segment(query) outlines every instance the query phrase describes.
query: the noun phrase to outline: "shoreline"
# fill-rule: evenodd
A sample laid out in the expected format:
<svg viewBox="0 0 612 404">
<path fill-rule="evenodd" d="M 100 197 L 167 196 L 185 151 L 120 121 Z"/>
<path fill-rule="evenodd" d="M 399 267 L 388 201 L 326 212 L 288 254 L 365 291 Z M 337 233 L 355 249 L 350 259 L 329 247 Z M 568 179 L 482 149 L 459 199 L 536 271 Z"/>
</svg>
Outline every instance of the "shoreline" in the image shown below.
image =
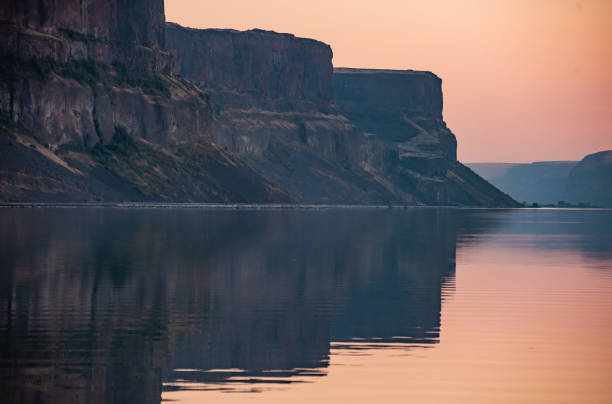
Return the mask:
<svg viewBox="0 0 612 404">
<path fill-rule="evenodd" d="M 219 210 L 396 210 L 419 209 L 445 209 L 468 210 L 587 210 L 591 211 L 595 210 L 606 211 L 612 208 L 545 207 L 481 207 L 477 206 L 429 205 L 365 205 L 289 204 L 232 204 L 210 203 L 169 203 L 147 202 L 117 202 L 95 203 L 56 203 L 34 202 L 0 202 L 0 208 L 45 209 L 43 208 L 60 209 L 144 209 Z"/>
</svg>

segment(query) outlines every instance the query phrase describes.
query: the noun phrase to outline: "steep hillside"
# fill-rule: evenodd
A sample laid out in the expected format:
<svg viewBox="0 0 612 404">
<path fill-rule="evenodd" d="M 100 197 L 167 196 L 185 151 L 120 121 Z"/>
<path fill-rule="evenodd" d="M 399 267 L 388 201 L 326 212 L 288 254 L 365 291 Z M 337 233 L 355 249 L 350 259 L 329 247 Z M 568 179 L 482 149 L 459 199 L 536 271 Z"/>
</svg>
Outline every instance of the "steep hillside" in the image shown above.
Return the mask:
<svg viewBox="0 0 612 404">
<path fill-rule="evenodd" d="M 479 163 L 469 164 L 471 168 L 493 184 L 519 201 L 525 201 L 529 203 L 554 204 L 561 202 L 568 202 L 575 205 L 583 204 L 600 207 L 612 207 L 612 151 L 603 151 L 586 156 L 581 162 L 567 161 L 561 161 L 537 162 L 528 164 Z"/>
<path fill-rule="evenodd" d="M 567 182 L 570 171 L 576 166 L 577 162 L 567 161 L 551 161 L 549 162 L 536 162 L 528 164 L 504 164 L 505 170 L 499 170 L 499 163 L 483 163 L 469 164 L 468 166 L 500 189 L 519 201 L 524 201 L 529 203 L 554 204 L 567 199 Z"/>
<path fill-rule="evenodd" d="M 592 154 L 587 156 L 573 168 L 569 175 L 568 181 L 567 200 L 573 203 L 588 203 L 595 206 L 606 207 L 612 207 L 612 150 Z"/>
</svg>

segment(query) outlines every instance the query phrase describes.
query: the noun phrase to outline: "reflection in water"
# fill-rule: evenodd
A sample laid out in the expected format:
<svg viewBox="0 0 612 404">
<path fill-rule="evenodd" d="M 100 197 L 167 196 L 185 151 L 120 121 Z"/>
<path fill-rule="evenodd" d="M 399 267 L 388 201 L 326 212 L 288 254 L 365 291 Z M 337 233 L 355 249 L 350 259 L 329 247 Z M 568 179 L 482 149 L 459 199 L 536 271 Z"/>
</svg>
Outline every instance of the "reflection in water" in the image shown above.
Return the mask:
<svg viewBox="0 0 612 404">
<path fill-rule="evenodd" d="M 442 301 L 447 296 L 454 296 L 456 248 L 468 250 L 484 243 L 493 252 L 495 239 L 522 249 L 578 251 L 588 259 L 599 260 L 610 269 L 612 215 L 608 212 L 412 210 L 243 211 L 78 209 L 0 210 L 0 395 L 9 402 L 64 402 L 68 403 L 159 402 L 163 391 L 194 390 L 216 392 L 260 391 L 293 383 L 309 383 L 328 378 L 332 353 L 344 352 L 347 357 L 371 351 L 421 352 L 440 343 Z"/>
<path fill-rule="evenodd" d="M 231 389 L 231 382 L 268 383 L 290 383 L 293 376 L 323 376 L 329 359 L 330 341 L 356 341 L 437 343 L 439 334 L 442 284 L 454 276 L 456 216 L 452 211 L 393 212 L 381 211 L 258 211 L 52 210 L 2 210 L 2 289 L 0 296 L 2 347 L 2 384 L 12 401 L 99 402 L 159 402 L 163 379 L 168 389 L 188 386 L 206 389 Z"/>
</svg>

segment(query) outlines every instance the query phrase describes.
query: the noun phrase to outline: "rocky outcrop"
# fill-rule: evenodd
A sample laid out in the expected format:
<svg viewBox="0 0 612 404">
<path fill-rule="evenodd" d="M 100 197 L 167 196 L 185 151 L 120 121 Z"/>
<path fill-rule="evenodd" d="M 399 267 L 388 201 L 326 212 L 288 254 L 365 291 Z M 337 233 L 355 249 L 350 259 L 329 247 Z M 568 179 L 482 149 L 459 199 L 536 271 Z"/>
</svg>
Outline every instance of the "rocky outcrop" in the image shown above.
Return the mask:
<svg viewBox="0 0 612 404">
<path fill-rule="evenodd" d="M 266 31 L 198 30 L 167 23 L 167 45 L 174 57 L 176 71 L 210 94 L 214 110 L 213 137 L 216 144 L 245 160 L 262 175 L 289 192 L 294 200 L 306 203 L 478 205 L 513 206 L 515 202 L 456 162 L 456 139 L 443 122 L 441 80 L 431 73 L 415 72 L 370 71 L 346 69 L 333 71 L 330 47 L 317 41 Z"/>
<path fill-rule="evenodd" d="M 332 57 L 332 51 L 329 45 L 312 39 L 298 38 L 290 34 L 280 34 L 270 31 L 256 30 L 244 31 L 213 29 L 200 30 L 185 28 L 173 23 L 167 23 L 167 34 L 168 47 L 174 58 L 175 70 L 196 83 L 213 96 L 219 108 L 262 108 L 278 111 L 313 111 L 328 112 L 333 111 L 332 67 L 330 61 Z"/>
<path fill-rule="evenodd" d="M 0 147 L 3 159 L 0 187 L 3 201 L 79 201 L 132 200 L 226 202 L 277 202 L 290 200 L 286 195 L 243 163 L 212 144 L 212 108 L 207 96 L 193 84 L 170 74 L 170 55 L 164 50 L 165 22 L 163 1 L 90 0 L 12 1 L 0 5 L 0 30 L 3 40 L 0 46 L 0 109 L 3 137 Z"/>
<path fill-rule="evenodd" d="M 334 72 L 334 86 L 337 103 L 343 114 L 365 132 L 375 134 L 384 142 L 395 144 L 400 158 L 439 158 L 452 161 L 456 160 L 457 143 L 454 135 L 447 127 L 442 117 L 443 101 L 440 78 L 430 72 L 416 71 L 378 70 L 337 68 Z"/>
<path fill-rule="evenodd" d="M 0 52 L 5 53 L 14 53 L 19 57 L 25 59 L 40 59 L 49 58 L 61 63 L 66 63 L 73 60 L 86 60 L 109 63 L 117 61 L 131 68 L 142 71 L 162 71 L 168 68 L 170 60 L 164 49 L 165 34 L 164 30 L 165 18 L 163 0 L 11 0 L 5 0 L 0 7 L 0 33 L 3 39 L 0 43 Z"/>
<path fill-rule="evenodd" d="M 568 184 L 567 201 L 574 203 L 587 203 L 595 206 L 604 207 L 612 207 L 612 150 L 592 154 L 587 156 L 573 168 L 569 175 Z"/>
<path fill-rule="evenodd" d="M 163 0 L 148 1 L 104 0 L 55 0 L 46 2 L 13 0 L 4 3 L 0 8 L 0 25 L 7 40 L 2 42 L 2 73 L 0 83 L 0 110 L 14 122 L 31 130 L 41 142 L 53 148 L 66 144 L 91 147 L 100 142 L 110 142 L 116 126 L 126 127 L 131 134 L 155 143 L 164 145 L 190 141 L 210 134 L 211 109 L 204 96 L 191 84 L 161 73 L 168 71 L 170 57 L 163 48 L 165 41 L 165 21 Z"/>
<path fill-rule="evenodd" d="M 442 115 L 443 99 L 440 79 L 431 72 L 337 68 L 334 72 L 334 86 L 336 103 L 341 112 L 363 132 L 377 152 L 364 154 L 362 164 L 397 189 L 423 204 L 434 205 L 511 206 L 517 206 L 514 201 L 457 161 L 456 157 L 457 143 L 455 136 L 447 127 Z"/>
<path fill-rule="evenodd" d="M 360 166 L 361 156 L 368 141 L 350 121 L 338 112 L 333 101 L 331 51 L 329 46 L 317 41 L 267 31 L 199 30 L 184 28 L 174 24 L 167 24 L 167 43 L 176 61 L 175 66 L 177 72 L 195 83 L 210 96 L 214 108 L 213 141 L 222 148 L 246 161 L 265 177 L 289 193 L 294 200 L 304 203 L 355 204 L 377 204 L 413 202 L 382 183 Z"/>
</svg>

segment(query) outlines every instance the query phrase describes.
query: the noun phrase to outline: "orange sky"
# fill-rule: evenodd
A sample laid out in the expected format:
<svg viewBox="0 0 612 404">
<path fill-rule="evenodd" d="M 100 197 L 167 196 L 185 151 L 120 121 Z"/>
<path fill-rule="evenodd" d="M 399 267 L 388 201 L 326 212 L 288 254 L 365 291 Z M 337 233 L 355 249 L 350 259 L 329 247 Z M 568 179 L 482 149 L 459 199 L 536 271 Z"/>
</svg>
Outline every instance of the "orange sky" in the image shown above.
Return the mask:
<svg viewBox="0 0 612 404">
<path fill-rule="evenodd" d="M 589 153 L 612 148 L 612 0 L 264 0 L 228 0 L 211 2 L 198 0 L 166 0 L 166 19 L 187 26 L 200 28 L 269 29 L 321 40 L 333 46 L 334 66 L 431 70 L 442 78 L 445 98 L 444 114 L 447 123 L 457 136 L 459 145 L 459 159 L 465 162 L 488 161 L 525 162 L 540 160 L 577 160 Z"/>
</svg>

